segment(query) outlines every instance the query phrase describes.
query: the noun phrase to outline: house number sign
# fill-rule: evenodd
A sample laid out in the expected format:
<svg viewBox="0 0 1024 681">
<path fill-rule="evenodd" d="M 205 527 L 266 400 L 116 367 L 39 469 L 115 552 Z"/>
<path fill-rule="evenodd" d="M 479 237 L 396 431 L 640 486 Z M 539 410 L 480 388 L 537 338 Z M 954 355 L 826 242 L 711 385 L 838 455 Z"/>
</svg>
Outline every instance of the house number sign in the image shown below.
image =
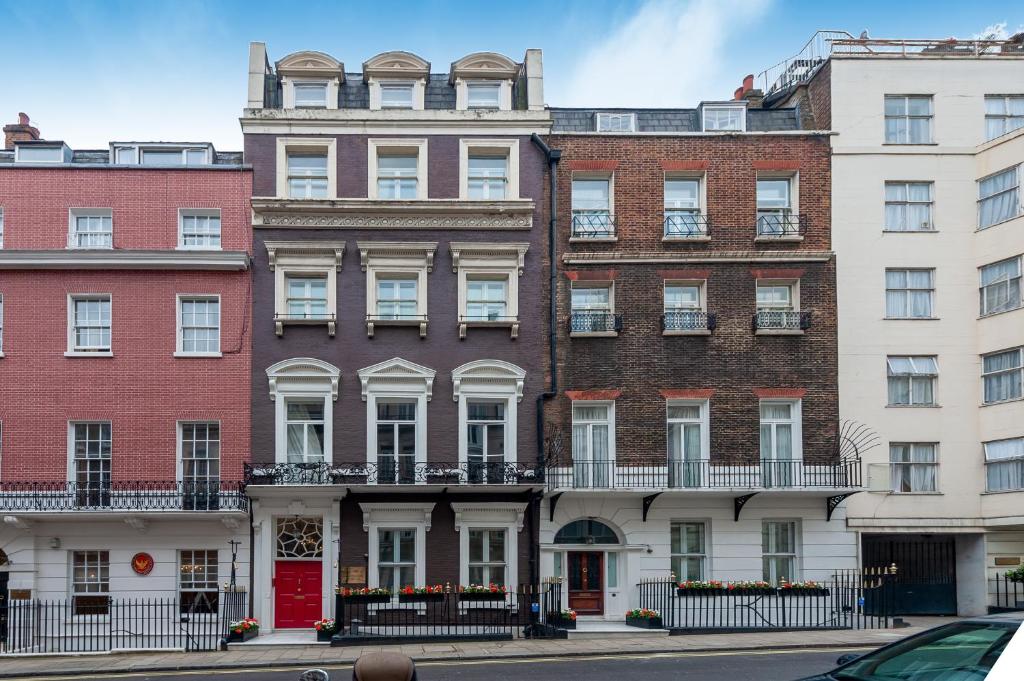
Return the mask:
<svg viewBox="0 0 1024 681">
<path fill-rule="evenodd" d="M 152 571 L 155 562 L 151 555 L 145 552 L 141 552 L 134 555 L 131 560 L 131 566 L 133 571 L 139 575 L 148 575 Z"/>
</svg>

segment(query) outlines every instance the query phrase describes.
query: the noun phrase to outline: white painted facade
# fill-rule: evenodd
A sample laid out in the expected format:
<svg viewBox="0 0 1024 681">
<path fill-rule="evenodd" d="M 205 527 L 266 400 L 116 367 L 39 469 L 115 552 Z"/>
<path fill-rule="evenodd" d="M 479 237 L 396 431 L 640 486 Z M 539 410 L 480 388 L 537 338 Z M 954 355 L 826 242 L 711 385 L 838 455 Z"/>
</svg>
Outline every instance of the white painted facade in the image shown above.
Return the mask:
<svg viewBox="0 0 1024 681">
<path fill-rule="evenodd" d="M 978 230 L 978 179 L 1024 162 L 1024 128 L 985 142 L 985 95 L 1024 94 L 1024 56 L 982 57 L 895 54 L 886 56 L 834 55 L 831 60 L 831 109 L 833 136 L 832 238 L 837 257 L 839 328 L 840 418 L 864 423 L 879 434 L 880 445 L 864 454 L 869 491 L 848 499 L 848 525 L 863 533 L 932 533 L 957 535 L 958 608 L 961 614 L 979 614 L 987 604 L 985 576 L 996 572 L 995 558 L 1024 559 L 1024 491 L 987 493 L 983 442 L 1024 436 L 1024 402 L 1019 400 L 983 405 L 981 355 L 1024 345 L 1024 308 L 981 317 L 979 302 L 979 267 L 1024 253 L 1024 215 Z M 888 406 L 886 356 L 935 356 L 939 365 L 934 407 Z M 934 269 L 933 318 L 907 320 L 886 318 L 886 268 Z M 885 232 L 885 182 L 933 182 L 933 231 Z M 893 493 L 889 472 L 890 443 L 937 443 L 938 468 L 935 492 Z M 930 95 L 932 99 L 932 139 L 930 144 L 885 144 L 885 95 Z"/>
</svg>

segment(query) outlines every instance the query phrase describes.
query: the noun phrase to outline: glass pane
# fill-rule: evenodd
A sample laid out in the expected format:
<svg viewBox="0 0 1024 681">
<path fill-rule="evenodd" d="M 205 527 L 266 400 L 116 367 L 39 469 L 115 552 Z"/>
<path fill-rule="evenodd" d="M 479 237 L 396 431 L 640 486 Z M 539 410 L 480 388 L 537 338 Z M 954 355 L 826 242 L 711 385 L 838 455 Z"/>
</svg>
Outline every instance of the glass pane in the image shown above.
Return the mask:
<svg viewBox="0 0 1024 681">
<path fill-rule="evenodd" d="M 673 308 L 700 308 L 700 286 L 692 286 L 670 285 L 665 287 L 665 305 L 666 309 Z"/>
<path fill-rule="evenodd" d="M 410 84 L 381 85 L 381 106 L 387 108 L 412 108 L 412 100 L 413 86 Z"/>
<path fill-rule="evenodd" d="M 572 210 L 609 210 L 609 179 L 574 179 L 572 183 Z"/>
<path fill-rule="evenodd" d="M 415 558 L 415 538 L 416 534 L 415 530 L 401 530 L 399 538 L 399 547 L 398 560 L 401 562 L 414 562 Z"/>
<path fill-rule="evenodd" d="M 573 287 L 571 295 L 571 303 L 572 309 L 608 309 L 610 305 L 610 297 L 611 291 L 609 287 Z"/>
<path fill-rule="evenodd" d="M 318 402 L 299 402 L 289 401 L 287 404 L 287 420 L 307 420 L 322 421 L 324 418 L 324 406 L 322 401 Z"/>
<path fill-rule="evenodd" d="M 905 97 L 895 96 L 885 96 L 885 115 L 903 115 L 907 113 L 907 103 Z"/>
<path fill-rule="evenodd" d="M 317 176 L 322 177 L 327 175 L 327 159 L 326 155 L 316 154 L 288 154 L 288 174 L 291 176 Z"/>
<path fill-rule="evenodd" d="M 469 562 L 484 562 L 484 531 L 480 530 L 470 530 L 469 539 Z"/>
<path fill-rule="evenodd" d="M 757 206 L 759 209 L 786 208 L 790 208 L 790 200 L 789 196 L 790 184 L 789 180 L 785 179 L 774 179 L 770 180 L 757 180 Z"/>
<path fill-rule="evenodd" d="M 691 209 L 695 209 L 699 208 L 699 181 L 695 180 L 680 180 L 666 179 L 664 188 L 666 208 Z"/>
</svg>

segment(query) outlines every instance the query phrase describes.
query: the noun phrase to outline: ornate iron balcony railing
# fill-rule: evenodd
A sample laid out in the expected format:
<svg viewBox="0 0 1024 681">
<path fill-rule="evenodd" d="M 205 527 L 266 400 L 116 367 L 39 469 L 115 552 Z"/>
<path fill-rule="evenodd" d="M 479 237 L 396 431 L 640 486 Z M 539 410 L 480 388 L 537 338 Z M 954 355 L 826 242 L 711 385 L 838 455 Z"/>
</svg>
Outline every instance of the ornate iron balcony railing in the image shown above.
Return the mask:
<svg viewBox="0 0 1024 681">
<path fill-rule="evenodd" d="M 760 238 L 777 238 L 781 239 L 799 237 L 803 236 L 806 232 L 808 222 L 804 214 L 795 214 L 788 212 L 759 212 L 756 221 L 756 235 Z"/>
<path fill-rule="evenodd" d="M 845 489 L 861 487 L 860 459 L 847 459 L 832 463 L 817 463 L 798 460 L 770 460 L 762 459 L 745 462 L 721 462 L 705 460 L 685 461 L 669 461 L 659 464 L 634 464 L 630 462 L 609 460 L 576 462 L 569 461 L 549 463 L 545 474 L 546 486 L 549 491 L 567 489 L 733 489 L 828 488 Z"/>
<path fill-rule="evenodd" d="M 398 461 L 381 460 L 377 464 L 365 462 L 246 464 L 244 468 L 245 485 L 398 485 L 437 484 L 461 486 L 486 485 L 534 485 L 543 482 L 543 470 L 534 465 L 506 462 L 443 462 L 417 463 L 410 457 L 399 457 Z"/>
<path fill-rule="evenodd" d="M 608 211 L 574 211 L 572 215 L 571 230 L 571 238 L 578 239 L 607 239 L 616 237 L 616 223 L 615 216 Z"/>
<path fill-rule="evenodd" d="M 274 319 L 279 321 L 298 322 L 319 322 L 336 321 L 336 315 L 333 313 L 328 313 L 275 313 Z"/>
<path fill-rule="evenodd" d="M 754 330 L 780 330 L 797 331 L 806 330 L 811 327 L 809 312 L 777 310 L 759 310 L 752 316 L 752 326 Z"/>
<path fill-rule="evenodd" d="M 0 511 L 13 512 L 75 511 L 248 511 L 249 503 L 240 482 L 112 481 L 108 483 L 82 484 L 74 482 L 8 482 L 0 483 Z"/>
<path fill-rule="evenodd" d="M 618 332 L 622 330 L 622 315 L 603 311 L 573 311 L 570 315 L 569 325 L 571 333 L 593 333 Z"/>
<path fill-rule="evenodd" d="M 710 233 L 710 223 L 707 216 L 698 212 L 680 211 L 665 211 L 663 220 L 664 238 L 681 239 L 707 237 Z"/>
<path fill-rule="evenodd" d="M 697 310 L 671 310 L 665 312 L 661 317 L 663 331 L 713 331 L 717 325 L 717 315 Z"/>
</svg>

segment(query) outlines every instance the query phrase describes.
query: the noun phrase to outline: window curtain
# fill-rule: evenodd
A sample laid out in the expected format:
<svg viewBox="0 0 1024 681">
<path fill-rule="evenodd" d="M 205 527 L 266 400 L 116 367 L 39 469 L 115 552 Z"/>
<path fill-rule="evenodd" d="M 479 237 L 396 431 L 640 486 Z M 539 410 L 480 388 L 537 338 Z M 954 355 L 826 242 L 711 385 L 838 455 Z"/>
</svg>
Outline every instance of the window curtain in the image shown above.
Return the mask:
<svg viewBox="0 0 1024 681">
<path fill-rule="evenodd" d="M 1018 214 L 1020 206 L 1017 169 L 1013 168 L 985 179 L 979 182 L 979 193 L 981 198 L 979 206 L 979 227 L 987 227 L 1010 218 Z"/>
<path fill-rule="evenodd" d="M 990 442 L 984 444 L 988 484 L 988 491 L 1003 491 L 1024 489 L 1024 437 Z"/>
<path fill-rule="evenodd" d="M 590 467 L 588 462 L 589 458 L 588 443 L 588 426 L 584 424 L 577 424 L 573 426 L 572 435 L 572 448 L 574 481 L 576 487 L 587 487 L 590 480 L 589 473 Z"/>
<path fill-rule="evenodd" d="M 609 480 L 611 463 L 609 453 L 608 425 L 604 424 L 593 424 L 591 434 L 593 441 L 594 473 L 594 485 L 600 487 L 608 486 Z"/>
<path fill-rule="evenodd" d="M 1020 367 L 1020 351 L 1012 351 L 983 357 L 983 369 L 986 374 L 1003 371 L 994 375 L 987 375 L 984 379 L 984 399 L 986 403 L 1016 398 L 1021 396 L 1021 372 L 1011 370 Z"/>
<path fill-rule="evenodd" d="M 936 485 L 935 448 L 931 445 L 914 445 L 911 449 L 911 459 L 914 463 L 910 466 L 911 470 L 911 477 L 910 481 L 912 491 L 919 492 L 936 491 Z"/>
<path fill-rule="evenodd" d="M 890 376 L 888 379 L 888 390 L 889 404 L 894 405 L 906 405 L 910 403 L 910 378 L 903 376 Z"/>
<path fill-rule="evenodd" d="M 907 274 L 905 270 L 886 271 L 886 305 L 887 315 L 891 317 L 907 317 L 909 312 L 906 288 L 907 288 Z"/>
<path fill-rule="evenodd" d="M 910 306 L 911 317 L 932 317 L 932 272 L 928 270 L 910 270 L 907 274 L 907 281 L 909 290 Z"/>
</svg>

